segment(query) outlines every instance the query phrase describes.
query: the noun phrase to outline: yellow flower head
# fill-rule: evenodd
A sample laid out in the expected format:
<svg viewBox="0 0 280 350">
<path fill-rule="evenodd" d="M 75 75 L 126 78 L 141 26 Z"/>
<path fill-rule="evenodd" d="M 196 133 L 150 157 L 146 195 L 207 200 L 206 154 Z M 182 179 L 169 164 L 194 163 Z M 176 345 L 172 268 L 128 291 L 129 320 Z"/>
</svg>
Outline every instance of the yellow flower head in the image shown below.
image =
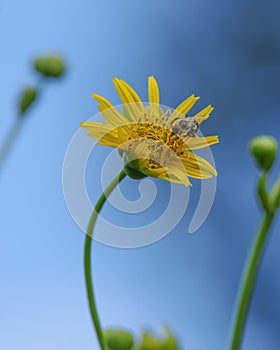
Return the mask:
<svg viewBox="0 0 280 350">
<path fill-rule="evenodd" d="M 121 100 L 123 109 L 121 113 L 106 99 L 96 94 L 91 94 L 99 103 L 99 108 L 104 118 L 107 123 L 93 122 L 82 122 L 80 127 L 88 129 L 88 134 L 97 140 L 98 144 L 118 148 L 125 162 L 125 169 L 128 175 L 134 178 L 149 176 L 183 184 L 187 186 L 191 185 L 188 177 L 203 179 L 210 178 L 217 173 L 213 166 L 207 161 L 191 151 L 209 146 L 219 142 L 217 136 L 199 137 L 197 131 L 200 124 L 208 118 L 214 107 L 210 105 L 192 117 L 186 115 L 199 98 L 192 95 L 184 101 L 172 112 L 168 110 L 164 112 L 160 106 L 160 101 L 158 85 L 154 77 L 149 77 L 148 88 L 149 103 L 146 107 L 133 88 L 124 81 L 117 78 L 113 79 L 114 85 Z"/>
</svg>

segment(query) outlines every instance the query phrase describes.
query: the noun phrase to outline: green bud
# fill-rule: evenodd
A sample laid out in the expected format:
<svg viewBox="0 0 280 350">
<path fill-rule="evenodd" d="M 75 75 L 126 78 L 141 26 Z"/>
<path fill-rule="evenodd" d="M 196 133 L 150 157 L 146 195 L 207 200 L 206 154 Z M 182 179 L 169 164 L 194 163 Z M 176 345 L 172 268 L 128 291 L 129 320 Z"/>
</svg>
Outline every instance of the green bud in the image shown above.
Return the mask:
<svg viewBox="0 0 280 350">
<path fill-rule="evenodd" d="M 170 330 L 167 329 L 166 332 L 166 337 L 164 341 L 163 342 L 163 350 L 178 350 L 178 344 L 176 339 Z"/>
<path fill-rule="evenodd" d="M 104 332 L 105 343 L 107 344 L 108 350 L 131 350 L 134 344 L 134 341 L 132 336 L 129 332 L 121 330 L 122 329 L 109 329 Z"/>
<path fill-rule="evenodd" d="M 162 345 L 161 341 L 156 338 L 147 332 L 144 332 L 142 335 L 142 342 L 139 348 L 139 350 L 162 350 Z"/>
<path fill-rule="evenodd" d="M 169 334 L 168 334 L 162 345 L 163 345 L 162 348 L 164 350 L 178 350 L 178 345 L 177 341 L 171 333 Z"/>
<path fill-rule="evenodd" d="M 275 161 L 277 153 L 278 146 L 277 142 L 273 137 L 263 135 L 265 136 L 259 136 L 254 138 L 250 141 L 249 148 L 251 155 L 254 157 L 258 167 L 265 172 L 268 172 L 272 167 Z"/>
<path fill-rule="evenodd" d="M 65 69 L 64 63 L 60 57 L 56 56 L 52 55 L 54 56 L 49 56 L 37 58 L 34 63 L 34 67 L 36 71 L 37 71 L 46 77 L 51 77 L 56 78 L 60 77 L 63 73 Z"/>
<path fill-rule="evenodd" d="M 37 96 L 37 89 L 29 87 L 23 90 L 22 93 L 20 101 L 20 111 L 22 115 L 32 104 L 35 100 Z"/>
<path fill-rule="evenodd" d="M 155 338 L 155 337 L 147 332 L 142 333 L 142 341 L 138 349 L 139 350 L 178 350 L 178 345 L 176 340 L 170 330 L 166 329 L 165 332 L 165 337 L 162 339 Z"/>
</svg>

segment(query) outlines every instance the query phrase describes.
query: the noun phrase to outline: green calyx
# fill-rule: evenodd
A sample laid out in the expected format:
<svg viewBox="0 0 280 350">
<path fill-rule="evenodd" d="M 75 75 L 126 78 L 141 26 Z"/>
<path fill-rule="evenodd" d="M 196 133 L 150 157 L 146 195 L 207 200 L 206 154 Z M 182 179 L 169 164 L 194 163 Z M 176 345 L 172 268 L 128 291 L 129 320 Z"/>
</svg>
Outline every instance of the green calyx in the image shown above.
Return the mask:
<svg viewBox="0 0 280 350">
<path fill-rule="evenodd" d="M 119 154 L 123 160 L 124 162 L 124 170 L 129 177 L 133 179 L 138 180 L 147 177 L 147 175 L 140 171 L 141 167 L 141 161 L 144 161 L 140 159 L 135 159 L 131 160 L 131 155 L 125 151 L 120 149 L 118 149 Z"/>
<path fill-rule="evenodd" d="M 34 63 L 34 67 L 36 71 L 37 71 L 46 77 L 50 77 L 57 78 L 61 76 L 64 72 L 65 68 L 64 63 L 60 57 L 52 55 L 52 56 L 41 57 L 36 59 Z"/>
<path fill-rule="evenodd" d="M 137 180 L 142 179 L 148 176 L 146 175 L 139 170 L 137 168 L 137 161 L 133 161 L 131 162 L 130 162 L 125 165 L 124 164 L 124 169 L 127 175 L 131 178 Z"/>
<path fill-rule="evenodd" d="M 251 154 L 255 159 L 257 165 L 262 171 L 267 172 L 271 169 L 275 161 L 277 154 L 278 146 L 277 142 L 273 137 L 264 135 L 265 136 L 259 136 L 254 138 L 250 141 L 249 148 Z"/>
<path fill-rule="evenodd" d="M 134 342 L 133 337 L 129 332 L 119 329 L 109 329 L 104 332 L 104 336 L 105 342 L 108 348 L 108 350 L 130 350 L 133 348 Z"/>
<path fill-rule="evenodd" d="M 278 210 L 276 209 L 280 208 L 280 176 L 277 181 L 274 185 L 269 195 L 268 199 L 270 204 L 272 208 L 272 210 Z"/>
</svg>

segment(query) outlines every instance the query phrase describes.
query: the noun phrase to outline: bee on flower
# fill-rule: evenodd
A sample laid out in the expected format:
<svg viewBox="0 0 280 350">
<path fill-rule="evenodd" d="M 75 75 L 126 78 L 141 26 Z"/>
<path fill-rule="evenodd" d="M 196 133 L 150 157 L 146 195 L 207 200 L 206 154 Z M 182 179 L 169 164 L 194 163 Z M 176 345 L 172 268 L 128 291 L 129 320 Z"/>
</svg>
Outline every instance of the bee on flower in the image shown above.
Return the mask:
<svg viewBox="0 0 280 350">
<path fill-rule="evenodd" d="M 160 105 L 159 89 L 155 77 L 148 77 L 148 90 L 149 102 L 146 106 L 132 87 L 121 79 L 114 78 L 113 83 L 122 102 L 123 109 L 121 114 L 106 98 L 96 94 L 91 94 L 99 103 L 98 107 L 106 123 L 94 122 L 82 122 L 80 127 L 88 129 L 88 135 L 96 139 L 98 144 L 117 148 L 124 159 L 124 169 L 130 177 L 139 179 L 148 176 L 158 178 L 177 183 L 181 183 L 187 186 L 191 185 L 189 178 L 206 179 L 217 175 L 215 168 L 205 159 L 192 152 L 218 143 L 218 136 L 198 137 L 197 132 L 201 123 L 208 118 L 214 107 L 210 105 L 192 117 L 187 114 L 199 98 L 192 95 L 185 100 L 172 112 L 168 110 L 164 112 Z"/>
</svg>

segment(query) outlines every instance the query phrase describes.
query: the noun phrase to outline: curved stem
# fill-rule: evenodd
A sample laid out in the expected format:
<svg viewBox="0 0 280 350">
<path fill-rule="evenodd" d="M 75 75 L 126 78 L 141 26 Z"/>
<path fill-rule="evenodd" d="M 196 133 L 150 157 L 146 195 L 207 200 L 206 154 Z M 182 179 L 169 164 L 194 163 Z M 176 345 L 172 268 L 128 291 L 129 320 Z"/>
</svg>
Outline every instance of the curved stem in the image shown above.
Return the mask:
<svg viewBox="0 0 280 350">
<path fill-rule="evenodd" d="M 125 171 L 123 169 L 116 178 L 115 177 L 102 194 L 96 204 L 89 221 L 86 234 L 84 250 L 84 268 L 86 285 L 88 301 L 90 311 L 92 319 L 95 329 L 101 350 L 106 350 L 106 346 L 104 340 L 103 334 L 98 314 L 95 299 L 93 287 L 91 267 L 91 255 L 92 235 L 94 227 L 100 211 L 105 203 L 107 198 L 115 188 L 122 180 L 126 175 Z"/>
<path fill-rule="evenodd" d="M 266 213 L 259 231 L 256 237 L 250 252 L 248 256 L 246 265 L 243 273 L 243 277 L 240 286 L 239 293 L 237 298 L 236 311 L 234 320 L 233 324 L 233 328 L 229 350 L 239 350 L 241 345 L 242 340 L 245 326 L 251 301 L 252 295 L 258 273 L 258 271 L 263 254 L 267 239 L 268 235 L 275 213 Z"/>
<path fill-rule="evenodd" d="M 21 117 L 17 117 L 11 127 L 0 149 L 0 172 L 9 153 L 18 135 L 23 123 L 23 118 Z"/>
</svg>

